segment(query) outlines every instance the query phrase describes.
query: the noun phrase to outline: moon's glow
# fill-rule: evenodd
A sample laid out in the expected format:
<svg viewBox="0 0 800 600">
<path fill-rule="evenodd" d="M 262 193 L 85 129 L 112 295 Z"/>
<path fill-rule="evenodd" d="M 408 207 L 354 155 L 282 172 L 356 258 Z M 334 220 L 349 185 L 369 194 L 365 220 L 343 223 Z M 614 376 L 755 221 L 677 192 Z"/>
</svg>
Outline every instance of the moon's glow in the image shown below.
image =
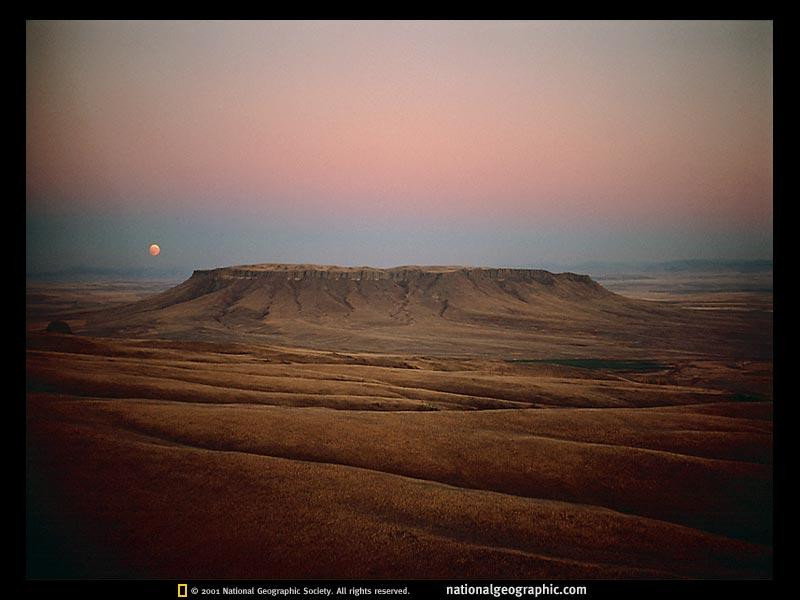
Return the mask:
<svg viewBox="0 0 800 600">
<path fill-rule="evenodd" d="M 151 244 L 149 248 L 149 251 L 152 256 L 157 256 L 160 252 L 160 247 L 156 244 Z"/>
</svg>

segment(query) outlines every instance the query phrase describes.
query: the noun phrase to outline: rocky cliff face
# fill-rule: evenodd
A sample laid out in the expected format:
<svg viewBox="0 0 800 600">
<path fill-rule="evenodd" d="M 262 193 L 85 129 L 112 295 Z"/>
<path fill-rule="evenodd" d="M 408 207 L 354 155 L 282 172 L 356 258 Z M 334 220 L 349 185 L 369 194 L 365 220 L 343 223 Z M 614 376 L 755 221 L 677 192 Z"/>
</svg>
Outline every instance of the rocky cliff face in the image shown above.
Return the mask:
<svg viewBox="0 0 800 600">
<path fill-rule="evenodd" d="M 274 286 L 287 282 L 301 282 L 305 284 L 317 284 L 324 288 L 331 282 L 343 282 L 359 284 L 351 287 L 361 290 L 370 282 L 389 282 L 406 289 L 410 286 L 429 288 L 437 285 L 443 290 L 451 286 L 457 287 L 466 281 L 486 293 L 490 292 L 493 286 L 500 289 L 509 284 L 518 284 L 531 287 L 528 292 L 551 293 L 561 289 L 575 293 L 611 294 L 587 276 L 570 273 L 555 274 L 542 270 L 499 268 L 431 267 L 400 267 L 388 269 L 366 268 L 350 268 L 304 265 L 254 265 L 252 266 L 232 267 L 195 271 L 188 281 L 204 289 L 211 291 L 246 281 L 258 285 Z"/>
<path fill-rule="evenodd" d="M 288 280 L 331 280 L 370 281 L 389 280 L 397 282 L 417 281 L 435 278 L 446 280 L 453 280 L 461 277 L 476 278 L 497 281 L 535 282 L 547 285 L 553 285 L 560 281 L 576 282 L 599 287 L 589 276 L 570 273 L 554 274 L 544 270 L 501 268 L 429 267 L 407 266 L 383 269 L 366 267 L 347 267 L 304 265 L 268 264 L 231 267 L 194 271 L 191 279 L 226 281 L 247 279 L 278 280 L 282 278 Z"/>
</svg>

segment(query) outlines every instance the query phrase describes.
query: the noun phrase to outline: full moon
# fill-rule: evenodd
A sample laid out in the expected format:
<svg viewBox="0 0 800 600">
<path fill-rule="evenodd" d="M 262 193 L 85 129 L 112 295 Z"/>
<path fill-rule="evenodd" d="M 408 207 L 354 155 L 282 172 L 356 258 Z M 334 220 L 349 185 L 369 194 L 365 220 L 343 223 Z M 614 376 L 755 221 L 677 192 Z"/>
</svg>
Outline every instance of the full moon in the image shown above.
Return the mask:
<svg viewBox="0 0 800 600">
<path fill-rule="evenodd" d="M 160 247 L 156 244 L 151 244 L 149 247 L 149 253 L 153 256 L 157 256 L 160 252 Z"/>
</svg>

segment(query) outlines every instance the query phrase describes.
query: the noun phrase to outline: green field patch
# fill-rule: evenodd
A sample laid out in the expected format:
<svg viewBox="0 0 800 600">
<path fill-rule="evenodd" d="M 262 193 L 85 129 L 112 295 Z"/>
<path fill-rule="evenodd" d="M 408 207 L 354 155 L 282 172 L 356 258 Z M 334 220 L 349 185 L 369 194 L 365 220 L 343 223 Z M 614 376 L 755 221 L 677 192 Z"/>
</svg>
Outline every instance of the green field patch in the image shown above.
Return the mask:
<svg viewBox="0 0 800 600">
<path fill-rule="evenodd" d="M 588 369 L 635 372 L 650 372 L 664 370 L 670 366 L 653 360 L 633 360 L 611 359 L 562 359 L 554 358 L 552 359 L 509 359 L 508 362 L 519 364 L 551 364 Z"/>
</svg>

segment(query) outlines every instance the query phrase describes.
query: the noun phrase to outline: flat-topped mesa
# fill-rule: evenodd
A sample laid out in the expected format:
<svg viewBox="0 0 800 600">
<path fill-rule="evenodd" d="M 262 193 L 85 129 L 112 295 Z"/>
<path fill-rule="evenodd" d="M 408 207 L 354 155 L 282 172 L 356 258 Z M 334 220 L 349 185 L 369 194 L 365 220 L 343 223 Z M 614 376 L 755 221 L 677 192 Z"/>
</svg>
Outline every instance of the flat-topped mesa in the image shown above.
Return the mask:
<svg viewBox="0 0 800 600">
<path fill-rule="evenodd" d="M 586 348 L 597 348 L 596 353 L 618 345 L 623 334 L 631 337 L 625 356 L 641 357 L 640 339 L 652 340 L 650 348 L 665 353 L 667 346 L 693 352 L 707 346 L 706 331 L 715 331 L 715 342 L 727 352 L 741 352 L 732 347 L 726 321 L 714 321 L 715 330 L 698 320 L 697 311 L 616 295 L 585 275 L 570 273 L 553 274 L 545 270 L 451 266 L 403 266 L 387 268 L 270 264 L 248 265 L 195 271 L 189 279 L 165 291 L 122 306 L 115 305 L 87 315 L 85 331 L 93 335 L 156 337 L 206 341 L 241 340 L 248 336 L 271 344 L 350 352 L 478 354 L 507 357 L 513 349 L 521 358 L 553 355 L 552 340 L 562 340 L 558 355 L 581 357 Z M 686 335 L 687 327 L 698 335 Z"/>
<path fill-rule="evenodd" d="M 534 323 L 563 319 L 565 315 L 586 320 L 592 314 L 605 310 L 628 310 L 631 302 L 610 292 L 587 276 L 570 273 L 554 274 L 544 270 L 453 266 L 402 266 L 390 268 L 322 266 L 307 264 L 251 264 L 195 271 L 189 279 L 170 289 L 126 306 L 98 312 L 92 318 L 94 327 L 105 332 L 126 331 L 151 331 L 164 322 L 177 329 L 202 327 L 215 332 L 220 326 L 226 331 L 289 335 L 287 331 L 305 331 L 316 324 L 325 326 L 308 334 L 322 336 L 339 335 L 344 327 L 363 332 L 376 327 L 403 327 L 448 321 L 449 326 L 486 326 L 515 329 L 530 327 Z"/>
<path fill-rule="evenodd" d="M 472 278 L 482 278 L 499 281 L 535 282 L 546 285 L 554 285 L 557 281 L 582 283 L 595 287 L 601 287 L 588 276 L 568 272 L 555 274 L 545 270 L 489 267 L 441 266 L 422 266 L 412 265 L 387 268 L 379 268 L 363 266 L 355 267 L 346 267 L 331 265 L 297 264 L 253 264 L 194 271 L 192 278 L 223 280 L 264 279 L 306 280 L 310 279 L 367 281 L 374 280 L 388 280 L 399 282 L 414 280 L 436 278 L 443 280 L 453 277 L 466 276 Z"/>
</svg>

